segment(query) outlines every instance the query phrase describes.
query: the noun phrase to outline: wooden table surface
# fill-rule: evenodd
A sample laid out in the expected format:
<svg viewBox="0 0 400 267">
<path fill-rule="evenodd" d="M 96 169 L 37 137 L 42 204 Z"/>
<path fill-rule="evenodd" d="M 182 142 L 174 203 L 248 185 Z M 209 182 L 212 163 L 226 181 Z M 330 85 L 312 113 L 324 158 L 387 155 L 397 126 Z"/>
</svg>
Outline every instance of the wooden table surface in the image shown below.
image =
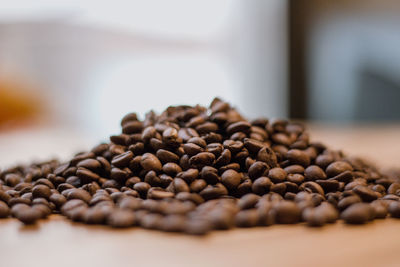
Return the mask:
<svg viewBox="0 0 400 267">
<path fill-rule="evenodd" d="M 226 231 L 216 231 L 205 237 L 196 237 L 138 229 L 116 230 L 101 226 L 88 226 L 67 221 L 60 216 L 54 215 L 48 220 L 42 221 L 34 226 L 24 226 L 14 219 L 0 220 L 0 266 L 12 267 L 17 266 L 184 266 L 362 266 L 400 266 L 400 220 L 391 219 L 381 220 L 361 226 L 350 226 L 338 223 L 320 228 L 309 228 L 303 225 L 277 225 L 263 228 L 237 229 Z M 400 167 L 400 125 L 362 126 L 333 126 L 313 124 L 310 129 L 312 140 L 323 141 L 333 148 L 342 149 L 352 155 L 360 155 L 385 168 Z M 42 148 L 40 157 L 55 155 L 48 152 L 63 147 L 57 155 L 64 157 L 79 145 L 88 144 L 85 140 L 75 141 L 66 148 L 62 135 L 47 134 L 53 130 L 45 131 L 41 130 L 31 133 L 10 133 L 0 134 L 0 166 L 19 160 L 26 161 L 27 154 L 31 158 L 38 146 Z"/>
</svg>

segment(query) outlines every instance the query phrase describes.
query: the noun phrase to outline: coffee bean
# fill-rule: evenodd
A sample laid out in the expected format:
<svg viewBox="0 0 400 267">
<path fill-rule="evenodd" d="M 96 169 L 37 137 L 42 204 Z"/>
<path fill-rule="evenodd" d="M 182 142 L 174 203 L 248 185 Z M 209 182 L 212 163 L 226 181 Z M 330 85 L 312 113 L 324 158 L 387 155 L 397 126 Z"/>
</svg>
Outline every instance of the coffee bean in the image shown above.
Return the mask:
<svg viewBox="0 0 400 267">
<path fill-rule="evenodd" d="M 287 175 L 285 171 L 281 168 L 273 168 L 269 170 L 268 175 L 269 179 L 274 183 L 280 183 L 285 181 Z"/>
<path fill-rule="evenodd" d="M 324 191 L 322 187 L 317 183 L 316 182 L 308 181 L 310 182 L 306 182 L 300 185 L 300 190 L 304 190 L 309 189 L 311 192 L 321 194 L 319 195 L 324 195 Z"/>
<path fill-rule="evenodd" d="M 189 161 L 190 165 L 196 167 L 204 166 L 208 165 L 208 166 L 212 165 L 215 159 L 215 155 L 209 152 L 201 152 L 191 157 Z"/>
<path fill-rule="evenodd" d="M 342 212 L 341 217 L 346 223 L 351 224 L 362 224 L 367 222 L 371 217 L 371 213 L 373 213 L 373 209 L 372 208 L 369 204 L 363 203 L 356 203 L 347 208 Z"/>
<path fill-rule="evenodd" d="M 295 203 L 288 201 L 281 201 L 276 204 L 273 208 L 273 212 L 275 213 L 275 220 L 277 223 L 284 224 L 291 224 L 296 223 L 300 221 L 301 213 L 300 209 L 298 207 Z"/>
<path fill-rule="evenodd" d="M 300 165 L 291 165 L 289 166 L 284 168 L 284 171 L 288 174 L 304 174 L 305 168 Z"/>
<path fill-rule="evenodd" d="M 396 218 L 400 218 L 400 202 L 396 202 L 394 201 L 390 203 L 388 208 L 389 214 L 390 212 L 391 217 Z"/>
<path fill-rule="evenodd" d="M 5 218 L 9 216 L 10 212 L 10 210 L 8 206 L 5 202 L 1 201 L 0 202 L 0 218 Z"/>
<path fill-rule="evenodd" d="M 259 222 L 259 214 L 257 210 L 255 209 L 250 209 L 248 210 L 243 210 L 237 213 L 235 218 L 235 222 L 236 226 L 241 227 L 252 227 L 256 226 Z"/>
<path fill-rule="evenodd" d="M 86 181 L 95 181 L 99 179 L 100 177 L 99 175 L 95 173 L 88 169 L 81 167 L 79 167 L 76 172 L 76 175 L 80 178 Z"/>
<path fill-rule="evenodd" d="M 48 199 L 50 197 L 51 193 L 50 188 L 44 185 L 39 184 L 39 185 L 34 186 L 32 190 L 32 194 L 33 198 L 44 198 Z"/>
<path fill-rule="evenodd" d="M 304 167 L 308 166 L 310 163 L 310 159 L 308 155 L 304 152 L 298 149 L 292 149 L 287 152 L 286 156 L 290 163 L 294 165 L 298 164 Z"/>
<path fill-rule="evenodd" d="M 186 223 L 184 231 L 185 231 L 185 233 L 193 235 L 203 235 L 207 233 L 211 230 L 211 226 L 209 222 L 206 220 L 188 220 Z"/>
<path fill-rule="evenodd" d="M 376 199 L 377 199 L 377 197 L 374 191 L 366 186 L 358 185 L 353 190 L 362 200 L 362 201 L 366 202 L 370 202 Z"/>
<path fill-rule="evenodd" d="M 243 210 L 244 209 L 249 209 L 254 208 L 257 202 L 258 202 L 260 198 L 261 197 L 255 194 L 250 193 L 241 197 L 238 202 L 238 207 Z"/>
<path fill-rule="evenodd" d="M 189 192 L 190 191 L 189 187 L 185 181 L 183 179 L 179 178 L 175 178 L 173 182 L 174 187 L 175 191 L 175 193 L 185 192 Z"/>
<path fill-rule="evenodd" d="M 82 189 L 78 189 L 74 188 L 75 189 L 71 189 L 71 191 L 67 194 L 67 198 L 68 200 L 75 199 L 79 199 L 87 203 L 89 203 L 91 199 L 91 195 L 86 191 Z"/>
<path fill-rule="evenodd" d="M 251 127 L 251 125 L 249 122 L 245 121 L 238 121 L 240 122 L 236 122 L 229 125 L 226 130 L 227 134 L 232 135 L 233 133 L 240 132 L 244 132 L 244 133 L 249 131 Z"/>
<path fill-rule="evenodd" d="M 259 177 L 254 181 L 252 186 L 252 190 L 255 194 L 262 195 L 268 193 L 272 185 L 272 183 L 268 177 Z"/>
<path fill-rule="evenodd" d="M 101 168 L 101 166 L 100 162 L 94 159 L 88 158 L 90 159 L 85 159 L 81 161 L 75 166 L 80 167 L 82 167 L 91 170 L 96 170 L 100 168 Z"/>
<path fill-rule="evenodd" d="M 234 170 L 226 170 L 221 176 L 221 180 L 227 189 L 232 190 L 237 187 L 240 183 L 241 179 L 241 175 L 237 172 Z"/>
<path fill-rule="evenodd" d="M 333 177 L 342 173 L 346 171 L 351 171 L 353 170 L 352 166 L 348 163 L 343 161 L 337 161 L 328 165 L 326 169 L 326 173 L 328 176 L 329 177 Z"/>
<path fill-rule="evenodd" d="M 160 200 L 161 199 L 171 198 L 174 197 L 174 193 L 166 191 L 165 191 L 161 188 L 153 187 L 149 189 L 147 193 L 147 198 L 152 199 Z"/>
<path fill-rule="evenodd" d="M 135 216 L 133 212 L 125 210 L 115 209 L 117 210 L 114 210 L 108 215 L 107 220 L 107 224 L 111 226 L 111 227 L 120 228 L 124 228 L 129 227 L 135 224 Z"/>
<path fill-rule="evenodd" d="M 158 149 L 156 153 L 157 158 L 164 164 L 169 162 L 178 163 L 179 161 L 179 157 L 175 154 L 174 153 L 167 150 L 162 149 Z"/>
<path fill-rule="evenodd" d="M 350 206 L 356 203 L 362 202 L 359 196 L 355 195 L 352 196 L 349 196 L 344 198 L 340 200 L 338 204 L 338 208 L 341 210 L 345 210 L 346 209 Z"/>
<path fill-rule="evenodd" d="M 187 183 L 190 183 L 194 181 L 199 175 L 199 171 L 196 169 L 194 169 L 192 168 L 178 174 L 177 177 L 184 179 Z"/>
<path fill-rule="evenodd" d="M 140 163 L 143 169 L 147 171 L 153 170 L 156 172 L 158 172 L 162 170 L 162 165 L 158 158 L 154 155 L 150 153 L 146 153 L 142 155 L 142 157 Z"/>
<path fill-rule="evenodd" d="M 32 208 L 28 206 L 27 208 L 22 209 L 15 213 L 15 217 L 23 223 L 26 224 L 33 224 L 38 220 L 41 218 L 41 212 L 37 209 Z"/>
<path fill-rule="evenodd" d="M 195 192 L 197 193 L 203 190 L 207 185 L 207 183 L 202 179 L 197 179 L 193 181 L 190 185 L 190 190 L 191 192 Z"/>
<path fill-rule="evenodd" d="M 133 153 L 130 151 L 128 151 L 116 156 L 115 156 L 111 162 L 111 164 L 115 166 L 121 168 L 126 167 L 130 164 L 129 163 L 133 158 Z"/>
<path fill-rule="evenodd" d="M 221 179 L 218 174 L 218 170 L 215 168 L 208 166 L 204 166 L 201 171 L 200 174 L 201 178 L 205 180 L 208 184 L 215 184 L 221 181 Z"/>
<path fill-rule="evenodd" d="M 304 176 L 306 180 L 311 181 L 321 180 L 325 180 L 327 177 L 325 173 L 319 166 L 315 165 L 310 165 L 312 166 L 308 166 L 304 171 Z"/>
<path fill-rule="evenodd" d="M 259 161 L 257 161 L 251 165 L 248 171 L 249 177 L 254 180 L 264 175 L 265 172 L 268 171 L 269 167 L 266 163 Z"/>
</svg>

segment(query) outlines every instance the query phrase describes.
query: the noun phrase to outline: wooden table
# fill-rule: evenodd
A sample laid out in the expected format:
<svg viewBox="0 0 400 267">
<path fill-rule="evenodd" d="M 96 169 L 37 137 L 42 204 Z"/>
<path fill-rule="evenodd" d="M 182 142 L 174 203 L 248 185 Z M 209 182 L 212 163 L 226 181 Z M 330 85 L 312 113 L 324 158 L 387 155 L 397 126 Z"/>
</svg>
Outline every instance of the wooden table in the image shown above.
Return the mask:
<svg viewBox="0 0 400 267">
<path fill-rule="evenodd" d="M 400 266 L 400 220 L 390 219 L 378 221 L 362 226 L 350 226 L 339 223 L 315 229 L 300 225 L 289 226 L 279 225 L 264 228 L 242 229 L 214 232 L 205 237 L 196 237 L 138 229 L 116 230 L 101 226 L 88 226 L 69 222 L 54 214 L 50 219 L 33 226 L 24 226 L 14 219 L 0 220 L 0 266 L 125 266 L 309 266 Z M 362 126 L 352 127 L 332 126 L 313 124 L 311 127 L 312 139 L 322 141 L 334 148 L 341 148 L 353 155 L 361 155 L 386 168 L 400 167 L 400 126 Z M 20 157 L 24 155 L 21 142 L 33 142 L 21 136 L 8 139 L 7 134 L 1 134 L 0 139 L 0 147 L 12 147 L 21 149 Z M 51 137 L 36 133 L 36 144 L 53 144 L 53 149 L 60 145 L 54 143 L 62 137 Z M 13 162 L 6 150 L 0 150 L 0 162 Z M 13 145 L 13 140 L 19 143 Z M 45 152 L 51 150 L 41 149 Z"/>
</svg>

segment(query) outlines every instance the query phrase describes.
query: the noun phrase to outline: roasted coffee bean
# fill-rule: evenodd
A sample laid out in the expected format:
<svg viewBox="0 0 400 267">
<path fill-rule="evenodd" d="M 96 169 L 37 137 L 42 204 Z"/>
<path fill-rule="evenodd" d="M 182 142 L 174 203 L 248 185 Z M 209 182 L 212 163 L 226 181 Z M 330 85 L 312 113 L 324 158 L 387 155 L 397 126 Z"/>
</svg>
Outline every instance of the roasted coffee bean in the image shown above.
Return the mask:
<svg viewBox="0 0 400 267">
<path fill-rule="evenodd" d="M 287 175 L 285 171 L 281 168 L 273 168 L 269 170 L 268 175 L 269 179 L 274 183 L 280 183 L 285 181 Z"/>
<path fill-rule="evenodd" d="M 79 199 L 87 203 L 89 203 L 91 199 L 91 195 L 86 191 L 82 189 L 73 188 L 75 189 L 71 189 L 71 191 L 67 194 L 67 198 L 68 200 L 75 199 Z"/>
<path fill-rule="evenodd" d="M 362 199 L 362 201 L 366 202 L 370 202 L 378 198 L 377 197 L 377 196 L 373 190 L 365 186 L 359 185 L 352 190 Z"/>
<path fill-rule="evenodd" d="M 76 172 L 76 175 L 80 178 L 86 181 L 95 181 L 99 179 L 100 177 L 99 175 L 88 169 L 81 167 L 79 167 Z"/>
<path fill-rule="evenodd" d="M 207 185 L 207 183 L 202 179 L 197 179 L 193 181 L 190 185 L 190 191 L 193 192 L 197 193 L 203 190 Z"/>
<path fill-rule="evenodd" d="M 49 187 L 45 185 L 40 184 L 35 186 L 34 186 L 32 190 L 32 194 L 33 198 L 44 198 L 48 199 L 50 197 L 51 193 L 50 189 Z"/>
<path fill-rule="evenodd" d="M 271 180 L 267 177 L 259 177 L 253 182 L 252 186 L 252 190 L 255 194 L 262 195 L 263 195 L 269 192 L 272 185 L 272 184 Z"/>
<path fill-rule="evenodd" d="M 162 165 L 159 159 L 154 155 L 150 153 L 146 153 L 142 155 L 140 163 L 143 169 L 147 171 L 154 170 L 152 171 L 158 172 L 162 170 Z"/>
<path fill-rule="evenodd" d="M 175 193 L 185 192 L 189 192 L 190 191 L 189 187 L 185 181 L 183 179 L 179 178 L 175 178 L 173 182 L 174 188 Z"/>
<path fill-rule="evenodd" d="M 49 198 L 49 200 L 53 203 L 54 203 L 57 208 L 61 208 L 65 203 L 66 202 L 66 198 L 62 195 L 58 193 L 53 193 Z"/>
<path fill-rule="evenodd" d="M 0 218 L 5 218 L 9 216 L 10 214 L 10 210 L 8 206 L 5 202 L 1 201 L 0 202 Z"/>
<path fill-rule="evenodd" d="M 129 163 L 133 158 L 133 153 L 130 151 L 128 151 L 116 156 L 115 156 L 111 162 L 111 164 L 115 166 L 121 168 L 126 167 L 130 164 Z"/>
<path fill-rule="evenodd" d="M 350 206 L 356 203 L 362 202 L 359 196 L 355 195 L 352 196 L 349 196 L 342 199 L 338 202 L 338 208 L 341 210 L 347 209 Z"/>
<path fill-rule="evenodd" d="M 245 179 L 244 181 L 240 183 L 236 189 L 236 192 L 238 196 L 242 196 L 248 193 L 250 193 L 252 192 L 252 188 L 253 182 L 252 183 L 251 179 Z"/>
<path fill-rule="evenodd" d="M 388 213 L 388 205 L 382 201 L 380 200 L 376 200 L 370 203 L 371 206 L 374 210 L 376 220 L 377 219 L 381 219 L 386 218 L 386 217 Z"/>
<path fill-rule="evenodd" d="M 261 197 L 255 194 L 250 193 L 241 197 L 238 202 L 238 207 L 243 210 L 244 209 L 249 209 L 254 208 L 257 202 L 258 202 L 260 198 Z"/>
<path fill-rule="evenodd" d="M 305 190 L 309 189 L 311 191 L 309 192 L 317 193 L 321 195 L 324 195 L 324 191 L 322 187 L 317 183 L 316 182 L 308 181 L 310 182 L 306 182 L 302 184 L 301 184 L 299 189 L 301 190 Z"/>
<path fill-rule="evenodd" d="M 345 171 L 331 178 L 330 179 L 339 181 L 340 182 L 348 183 L 353 180 L 353 175 L 351 171 Z"/>
<path fill-rule="evenodd" d="M 218 174 L 218 170 L 215 168 L 208 166 L 204 166 L 201 171 L 200 174 L 201 178 L 205 180 L 208 184 L 215 184 L 221 181 L 221 179 Z"/>
<path fill-rule="evenodd" d="M 174 193 L 163 190 L 162 188 L 153 187 L 149 189 L 147 193 L 147 198 L 152 199 L 160 200 L 161 199 L 171 198 L 174 197 Z"/>
<path fill-rule="evenodd" d="M 347 208 L 341 213 L 341 217 L 346 223 L 351 224 L 361 224 L 365 223 L 370 220 L 371 217 L 374 211 L 372 207 L 368 204 L 364 203 L 356 203 Z"/>
<path fill-rule="evenodd" d="M 200 196 L 204 198 L 206 200 L 214 199 L 227 195 L 228 191 L 226 189 L 223 185 L 217 186 L 218 185 L 211 186 L 213 185 L 209 185 L 199 192 Z"/>
<path fill-rule="evenodd" d="M 301 211 L 299 207 L 294 203 L 290 201 L 280 201 L 274 206 L 272 210 L 275 214 L 275 220 L 277 223 L 284 224 L 291 224 L 299 222 L 301 217 Z"/>
<path fill-rule="evenodd" d="M 250 209 L 248 210 L 243 210 L 237 213 L 235 217 L 235 222 L 236 226 L 241 227 L 253 227 L 259 224 L 259 214 L 257 210 L 255 209 Z"/>
<path fill-rule="evenodd" d="M 348 163 L 343 161 L 336 161 L 327 166 L 326 171 L 326 175 L 327 173 L 328 177 L 333 177 L 342 173 L 346 171 L 351 171 L 353 170 L 352 166 Z"/>
<path fill-rule="evenodd" d="M 308 166 L 304 171 L 304 176 L 306 180 L 311 181 L 321 180 L 325 180 L 327 177 L 325 173 L 319 166 L 315 165 L 310 165 L 312 166 Z"/>
<path fill-rule="evenodd" d="M 308 166 L 310 163 L 310 159 L 308 155 L 304 152 L 298 149 L 292 149 L 287 152 L 286 156 L 290 163 L 294 165 L 298 164 L 304 167 Z"/>
<path fill-rule="evenodd" d="M 394 201 L 390 203 L 388 208 L 389 214 L 390 212 L 391 217 L 396 218 L 400 218 L 400 202 L 396 202 Z"/>
<path fill-rule="evenodd" d="M 201 152 L 195 155 L 190 158 L 189 163 L 190 165 L 196 167 L 200 167 L 208 165 L 208 166 L 212 165 L 215 159 L 215 155 L 209 152 Z"/>
<path fill-rule="evenodd" d="M 251 165 L 248 171 L 248 174 L 251 179 L 256 179 L 264 175 L 265 172 L 268 171 L 269 167 L 265 162 L 257 161 Z"/>
<path fill-rule="evenodd" d="M 90 159 L 85 159 L 81 161 L 75 166 L 80 167 L 82 167 L 91 170 L 96 170 L 100 168 L 101 168 L 101 163 L 98 161 L 94 159 L 88 158 Z"/>
<path fill-rule="evenodd" d="M 156 153 L 157 158 L 164 164 L 169 162 L 178 163 L 179 161 L 179 157 L 174 153 L 170 151 L 162 149 L 158 149 Z"/>
<path fill-rule="evenodd" d="M 240 184 L 241 180 L 241 175 L 237 172 L 234 170 L 229 169 L 231 170 L 227 170 L 221 175 L 221 179 L 223 186 L 224 184 L 227 189 L 231 190 L 235 188 Z"/>
<path fill-rule="evenodd" d="M 124 228 L 129 227 L 135 224 L 135 215 L 133 212 L 125 210 L 115 209 L 117 210 L 114 210 L 108 215 L 107 220 L 107 224 L 113 227 L 118 228 Z"/>
<path fill-rule="evenodd" d="M 29 207 L 22 209 L 15 213 L 15 217 L 23 223 L 26 224 L 33 224 L 42 217 L 42 214 L 40 210 Z"/>
<path fill-rule="evenodd" d="M 324 192 L 334 192 L 338 190 L 339 188 L 339 182 L 335 180 L 316 180 L 315 182 L 321 186 L 323 188 Z"/>
<path fill-rule="evenodd" d="M 287 174 L 304 174 L 305 168 L 300 165 L 291 165 L 284 168 L 284 169 Z"/>
<path fill-rule="evenodd" d="M 199 171 L 196 169 L 191 168 L 178 174 L 177 177 L 184 179 L 187 183 L 191 183 L 192 182 L 196 179 L 197 179 L 199 175 Z"/>
</svg>

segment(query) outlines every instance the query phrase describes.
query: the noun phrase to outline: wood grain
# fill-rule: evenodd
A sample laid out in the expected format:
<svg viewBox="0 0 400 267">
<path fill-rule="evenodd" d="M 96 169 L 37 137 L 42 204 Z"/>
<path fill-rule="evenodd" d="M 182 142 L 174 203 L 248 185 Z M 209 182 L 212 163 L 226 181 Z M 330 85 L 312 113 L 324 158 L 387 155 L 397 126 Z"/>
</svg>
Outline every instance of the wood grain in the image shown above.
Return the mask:
<svg viewBox="0 0 400 267">
<path fill-rule="evenodd" d="M 400 220 L 390 219 L 377 221 L 361 226 L 350 226 L 338 223 L 320 228 L 309 228 L 303 225 L 278 225 L 264 228 L 242 229 L 214 232 L 205 237 L 196 237 L 138 229 L 116 230 L 100 226 L 88 226 L 69 222 L 60 216 L 54 215 L 48 220 L 42 221 L 36 226 L 24 226 L 14 219 L 0 220 L 0 266 L 12 267 L 17 266 L 170 266 L 381 266 L 400 266 Z M 360 155 L 368 158 L 383 167 L 399 167 L 400 153 L 400 126 L 384 126 L 380 128 L 371 126 L 347 127 L 312 125 L 312 140 L 320 140 L 335 148 L 343 149 L 353 155 Z M 0 151 L 0 160 L 7 156 L 6 152 Z"/>
</svg>

